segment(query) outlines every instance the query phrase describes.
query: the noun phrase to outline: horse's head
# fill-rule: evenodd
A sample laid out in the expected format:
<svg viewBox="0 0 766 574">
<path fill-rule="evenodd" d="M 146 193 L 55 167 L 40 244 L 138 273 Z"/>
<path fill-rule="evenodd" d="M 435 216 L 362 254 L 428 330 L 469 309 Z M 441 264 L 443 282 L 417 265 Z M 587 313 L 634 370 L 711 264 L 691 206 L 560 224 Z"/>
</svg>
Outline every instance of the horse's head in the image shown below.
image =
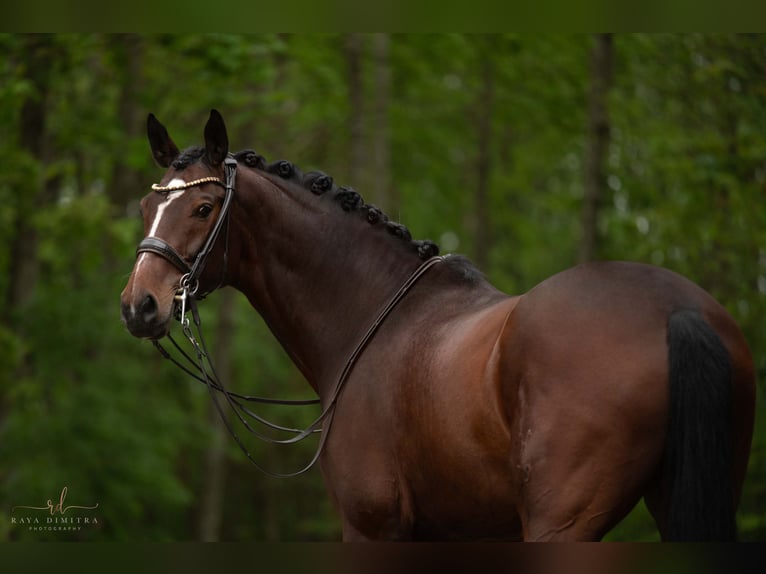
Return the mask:
<svg viewBox="0 0 766 574">
<path fill-rule="evenodd" d="M 223 257 L 212 255 L 209 264 L 195 266 L 195 260 L 214 232 L 224 202 L 225 192 L 223 165 L 228 153 L 228 140 L 222 116 L 213 109 L 204 130 L 205 146 L 190 148 L 181 153 L 162 124 L 152 114 L 148 117 L 147 132 L 153 156 L 158 164 L 168 169 L 161 181 L 141 201 L 145 238 L 139 246 L 137 259 L 127 284 L 121 295 L 122 320 L 134 336 L 155 339 L 167 334 L 174 307 L 174 299 L 183 277 L 195 267 L 199 268 L 189 288 L 206 292 L 212 290 L 221 282 L 223 273 Z M 221 240 L 209 246 L 215 251 L 222 251 Z"/>
</svg>

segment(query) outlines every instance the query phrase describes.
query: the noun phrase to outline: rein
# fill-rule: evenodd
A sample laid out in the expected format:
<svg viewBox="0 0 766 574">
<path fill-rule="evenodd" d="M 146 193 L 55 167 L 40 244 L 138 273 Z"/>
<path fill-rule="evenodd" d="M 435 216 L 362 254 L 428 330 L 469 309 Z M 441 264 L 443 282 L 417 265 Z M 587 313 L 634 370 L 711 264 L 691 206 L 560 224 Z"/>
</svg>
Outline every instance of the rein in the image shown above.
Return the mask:
<svg viewBox="0 0 766 574">
<path fill-rule="evenodd" d="M 181 287 L 179 319 L 183 333 L 195 351 L 196 359 L 189 356 L 169 334 L 168 337 L 198 374 L 173 358 L 156 339 L 153 343 L 165 358 L 170 360 L 188 374 L 208 387 L 213 403 L 229 433 L 250 462 L 263 473 L 276 478 L 290 478 L 305 473 L 313 467 L 321 454 L 326 443 L 339 397 L 357 360 L 385 320 L 416 283 L 429 269 L 450 255 L 433 257 L 423 262 L 400 287 L 378 314 L 364 335 L 349 356 L 339 377 L 329 401 L 317 418 L 303 430 L 279 426 L 260 417 L 245 407 L 240 400 L 262 403 L 285 405 L 300 405 L 317 404 L 318 400 L 296 401 L 264 398 L 239 394 L 227 390 L 216 372 L 201 330 L 201 321 L 194 295 L 186 285 Z M 323 433 L 314 454 L 305 467 L 290 473 L 277 473 L 264 468 L 255 461 L 228 420 L 214 390 L 221 392 L 239 420 L 250 433 L 266 443 L 284 445 L 298 443 L 314 433 Z M 294 437 L 282 440 L 274 439 L 258 432 L 247 422 L 242 413 L 271 428 L 282 431 L 295 433 Z M 191 323 L 187 315 L 190 311 L 192 318 Z M 197 335 L 192 330 L 192 323 Z"/>
<path fill-rule="evenodd" d="M 239 394 L 226 389 L 215 369 L 202 332 L 197 302 L 222 285 L 225 278 L 228 248 L 229 211 L 235 187 L 236 160 L 230 155 L 224 162 L 225 182 L 216 177 L 206 177 L 176 186 L 161 186 L 154 184 L 151 189 L 160 193 L 175 191 L 207 183 L 213 183 L 223 186 L 226 192 L 219 216 L 205 243 L 191 265 L 171 246 L 161 239 L 154 237 L 145 238 L 138 246 L 137 253 L 150 252 L 161 256 L 183 272 L 176 298 L 176 317 L 180 322 L 183 334 L 194 350 L 194 358 L 185 352 L 169 333 L 168 338 L 188 365 L 176 359 L 155 339 L 153 343 L 160 353 L 193 378 L 207 386 L 213 403 L 229 433 L 250 462 L 263 473 L 276 478 L 286 478 L 300 475 L 312 468 L 321 455 L 328 437 L 338 399 L 359 357 L 384 321 L 420 278 L 433 266 L 450 256 L 435 256 L 423 262 L 400 287 L 378 314 L 349 356 L 339 377 L 329 401 L 317 418 L 304 429 L 294 429 L 275 424 L 257 415 L 244 405 L 243 401 L 265 404 L 298 406 L 318 404 L 319 399 L 303 400 L 273 399 Z M 279 473 L 265 469 L 255 461 L 231 425 L 219 401 L 217 392 L 221 393 L 244 427 L 252 434 L 266 443 L 285 445 L 299 442 L 315 433 L 322 433 L 313 457 L 303 468 L 291 473 Z M 224 224 L 226 227 L 226 244 L 224 252 L 223 276 L 218 286 L 198 296 L 199 278 Z M 268 427 L 279 431 L 295 433 L 290 439 L 275 439 L 258 432 L 248 423 L 243 414 Z"/>
</svg>

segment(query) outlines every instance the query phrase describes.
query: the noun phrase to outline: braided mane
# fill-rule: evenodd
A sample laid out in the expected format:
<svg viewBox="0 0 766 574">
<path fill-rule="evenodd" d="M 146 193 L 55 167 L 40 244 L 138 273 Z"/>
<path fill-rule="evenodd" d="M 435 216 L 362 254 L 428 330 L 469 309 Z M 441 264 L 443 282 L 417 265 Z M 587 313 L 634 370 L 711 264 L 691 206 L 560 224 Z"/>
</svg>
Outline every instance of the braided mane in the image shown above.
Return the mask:
<svg viewBox="0 0 766 574">
<path fill-rule="evenodd" d="M 429 240 L 413 240 L 409 231 L 404 225 L 390 220 L 386 214 L 374 205 L 366 204 L 360 194 L 351 187 L 336 186 L 332 177 L 320 171 L 311 171 L 304 174 L 291 162 L 282 159 L 268 164 L 264 157 L 251 150 L 244 150 L 233 154 L 237 161 L 249 167 L 270 173 L 288 181 L 295 183 L 316 195 L 322 195 L 329 193 L 344 211 L 361 213 L 371 225 L 385 225 L 386 230 L 392 235 L 408 243 L 412 248 L 423 260 L 439 254 L 439 248 L 435 243 Z"/>
</svg>

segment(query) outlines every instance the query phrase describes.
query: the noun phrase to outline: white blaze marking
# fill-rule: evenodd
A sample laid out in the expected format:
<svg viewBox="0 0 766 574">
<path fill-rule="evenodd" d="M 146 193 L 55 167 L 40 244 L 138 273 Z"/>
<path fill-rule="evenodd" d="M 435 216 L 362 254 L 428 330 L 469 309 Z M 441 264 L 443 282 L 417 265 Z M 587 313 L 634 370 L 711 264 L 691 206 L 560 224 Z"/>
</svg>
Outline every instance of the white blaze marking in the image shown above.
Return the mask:
<svg viewBox="0 0 766 574">
<path fill-rule="evenodd" d="M 174 200 L 178 198 L 184 193 L 185 189 L 173 191 L 168 193 L 167 199 L 163 203 L 159 205 L 147 237 L 157 237 L 156 233 L 158 229 L 165 210 Z M 148 253 L 144 252 L 140 254 L 135 266 L 134 274 L 138 274 L 140 267 Z M 183 179 L 175 178 L 168 183 L 167 187 L 181 186 L 186 183 Z M 135 301 L 135 290 L 136 286 L 134 282 L 133 289 L 134 293 L 133 301 Z M 131 310 L 135 315 L 135 309 L 131 304 Z"/>
<path fill-rule="evenodd" d="M 185 189 L 169 192 L 166 201 L 159 205 L 156 215 L 149 232 L 148 237 L 156 237 L 156 233 L 165 210 L 172 202 L 183 194 Z M 180 186 L 186 183 L 184 180 L 177 178 L 170 181 L 167 185 L 169 187 Z"/>
</svg>

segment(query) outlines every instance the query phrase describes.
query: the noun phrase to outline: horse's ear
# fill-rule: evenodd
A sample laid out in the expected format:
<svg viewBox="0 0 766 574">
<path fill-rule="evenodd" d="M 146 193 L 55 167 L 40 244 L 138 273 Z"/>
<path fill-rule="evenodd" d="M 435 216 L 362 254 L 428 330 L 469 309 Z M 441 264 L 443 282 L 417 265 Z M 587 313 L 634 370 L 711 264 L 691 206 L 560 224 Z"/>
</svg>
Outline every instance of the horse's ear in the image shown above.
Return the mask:
<svg viewBox="0 0 766 574">
<path fill-rule="evenodd" d="M 147 119 L 147 134 L 153 156 L 158 165 L 164 168 L 168 168 L 172 162 L 179 154 L 179 150 L 170 137 L 166 129 L 157 119 L 154 115 L 150 113 Z"/>
<path fill-rule="evenodd" d="M 212 109 L 207 123 L 204 130 L 207 160 L 210 166 L 216 166 L 222 163 L 228 154 L 228 139 L 224 121 L 220 113 L 216 110 Z"/>
</svg>

